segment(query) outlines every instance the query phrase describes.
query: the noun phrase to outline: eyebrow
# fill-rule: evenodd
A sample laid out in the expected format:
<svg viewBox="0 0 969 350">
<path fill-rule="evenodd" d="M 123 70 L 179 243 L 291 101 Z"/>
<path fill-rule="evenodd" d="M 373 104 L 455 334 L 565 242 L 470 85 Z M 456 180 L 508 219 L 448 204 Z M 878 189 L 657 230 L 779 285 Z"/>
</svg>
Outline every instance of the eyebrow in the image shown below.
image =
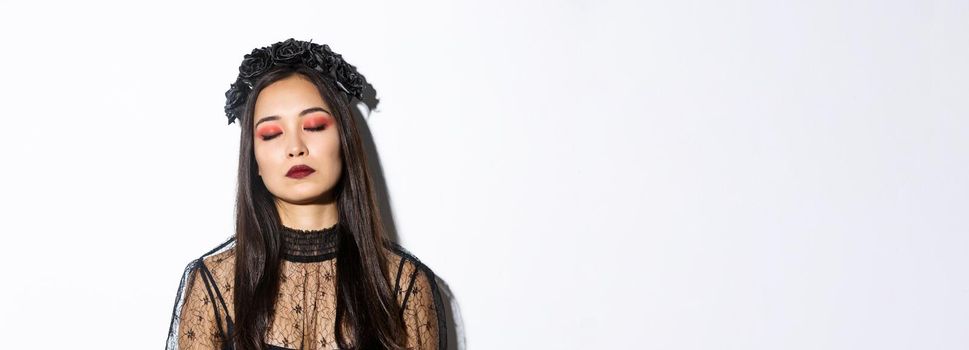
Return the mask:
<svg viewBox="0 0 969 350">
<path fill-rule="evenodd" d="M 299 113 L 299 118 L 307 114 L 320 111 L 332 115 L 329 111 L 321 107 L 313 107 L 306 109 Z M 277 115 L 270 116 L 264 117 L 257 121 L 254 127 L 259 125 L 260 123 L 268 121 L 277 120 L 281 118 Z"/>
</svg>

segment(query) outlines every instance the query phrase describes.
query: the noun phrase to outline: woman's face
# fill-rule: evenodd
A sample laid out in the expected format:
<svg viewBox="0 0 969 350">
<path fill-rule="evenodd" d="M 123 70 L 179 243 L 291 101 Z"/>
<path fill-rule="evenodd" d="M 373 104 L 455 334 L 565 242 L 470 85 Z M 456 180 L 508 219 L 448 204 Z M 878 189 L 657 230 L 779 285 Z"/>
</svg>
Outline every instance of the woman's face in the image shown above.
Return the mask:
<svg viewBox="0 0 969 350">
<path fill-rule="evenodd" d="M 280 200 L 294 204 L 303 204 L 331 198 L 333 188 L 338 181 L 341 173 L 340 143 L 336 120 L 330 108 L 321 96 L 315 85 L 301 75 L 297 74 L 268 85 L 257 95 L 254 109 L 253 142 L 258 172 L 268 190 Z M 307 166 L 313 170 L 308 172 L 300 172 L 298 166 Z"/>
</svg>

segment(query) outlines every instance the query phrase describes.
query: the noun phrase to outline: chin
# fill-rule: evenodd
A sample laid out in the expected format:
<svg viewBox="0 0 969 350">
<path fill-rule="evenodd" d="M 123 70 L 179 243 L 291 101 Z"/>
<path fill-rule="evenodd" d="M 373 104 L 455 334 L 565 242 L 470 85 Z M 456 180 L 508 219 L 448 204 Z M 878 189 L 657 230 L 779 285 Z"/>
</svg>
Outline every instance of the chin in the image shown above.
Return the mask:
<svg viewBox="0 0 969 350">
<path fill-rule="evenodd" d="M 284 191 L 285 195 L 283 198 L 292 203 L 309 203 L 314 201 L 327 194 L 325 187 L 319 184 L 300 184 L 295 186 L 292 186 Z"/>
<path fill-rule="evenodd" d="M 315 188 L 313 189 L 304 189 L 288 191 L 287 197 L 292 199 L 295 202 L 308 202 L 313 200 L 322 196 L 324 191 Z"/>
</svg>

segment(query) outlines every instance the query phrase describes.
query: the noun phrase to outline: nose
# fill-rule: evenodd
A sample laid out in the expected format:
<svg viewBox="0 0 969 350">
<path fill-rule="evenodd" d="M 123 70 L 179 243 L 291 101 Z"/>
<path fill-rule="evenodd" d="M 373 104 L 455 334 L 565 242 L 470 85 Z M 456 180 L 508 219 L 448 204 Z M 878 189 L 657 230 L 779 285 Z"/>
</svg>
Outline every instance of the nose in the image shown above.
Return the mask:
<svg viewBox="0 0 969 350">
<path fill-rule="evenodd" d="M 287 148 L 289 158 L 304 156 L 308 153 L 305 143 L 302 142 L 302 138 L 298 135 L 300 134 L 295 132 L 296 136 L 291 138 L 290 143 Z"/>
</svg>

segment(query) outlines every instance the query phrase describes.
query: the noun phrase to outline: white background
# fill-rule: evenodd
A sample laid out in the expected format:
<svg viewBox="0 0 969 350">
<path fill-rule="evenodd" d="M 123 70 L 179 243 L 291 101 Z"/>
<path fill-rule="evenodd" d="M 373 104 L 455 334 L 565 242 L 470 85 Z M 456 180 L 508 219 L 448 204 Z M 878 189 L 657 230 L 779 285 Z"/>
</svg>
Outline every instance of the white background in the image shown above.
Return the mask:
<svg viewBox="0 0 969 350">
<path fill-rule="evenodd" d="M 163 2 L 0 3 L 0 108 L 3 124 L 0 151 L 2 306 L 0 317 L 3 347 L 139 349 L 161 348 L 182 268 L 231 234 L 239 129 L 223 115 L 224 94 L 245 52 L 291 37 L 326 44 L 356 66 L 376 88 L 382 103 L 369 119 L 401 243 L 433 269 L 452 292 L 463 346 L 469 349 L 969 349 L 969 2 L 963 1 L 517 1 Z"/>
</svg>

